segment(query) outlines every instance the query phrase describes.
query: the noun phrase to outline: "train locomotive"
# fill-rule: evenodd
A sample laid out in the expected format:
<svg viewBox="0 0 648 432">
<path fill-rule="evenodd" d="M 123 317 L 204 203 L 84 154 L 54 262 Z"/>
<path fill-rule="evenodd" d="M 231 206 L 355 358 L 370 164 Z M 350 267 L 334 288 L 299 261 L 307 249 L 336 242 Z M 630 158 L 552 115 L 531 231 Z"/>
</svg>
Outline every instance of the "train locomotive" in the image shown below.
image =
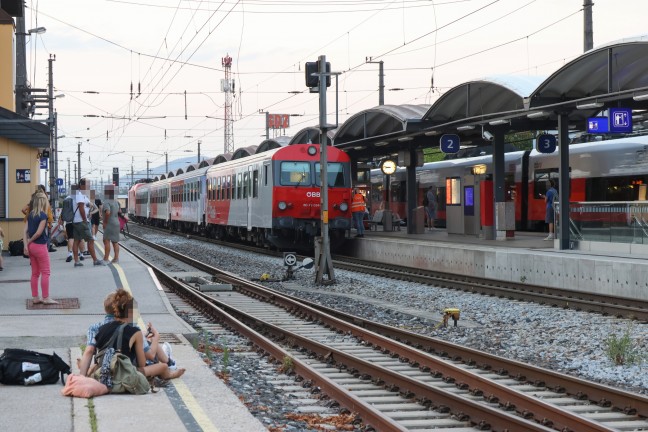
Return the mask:
<svg viewBox="0 0 648 432">
<path fill-rule="evenodd" d="M 137 222 L 171 229 L 179 232 L 200 234 L 212 238 L 241 240 L 282 250 L 313 250 L 315 237 L 321 235 L 320 166 L 320 147 L 312 144 L 294 144 L 190 171 L 176 176 L 148 183 L 138 183 L 129 190 L 129 216 Z M 329 232 L 332 248 L 338 247 L 344 242 L 351 227 L 351 169 L 349 156 L 338 148 L 327 147 L 328 216 Z"/>
<path fill-rule="evenodd" d="M 648 136 L 644 135 L 574 144 L 570 144 L 570 201 L 604 202 L 643 201 L 647 200 L 648 170 Z M 516 230 L 531 231 L 542 231 L 546 226 L 544 221 L 546 184 L 549 179 L 554 180 L 557 188 L 559 184 L 559 153 L 545 154 L 532 150 L 505 153 L 505 200 L 514 202 Z M 437 211 L 435 226 L 446 227 L 446 210 L 448 206 L 460 204 L 460 196 L 451 192 L 455 179 L 463 179 L 467 176 L 479 176 L 483 179 L 492 178 L 492 156 L 485 155 L 460 159 L 453 159 L 427 163 L 417 169 L 417 206 L 422 204 L 425 193 L 431 185 L 437 196 Z M 406 170 L 400 167 L 390 180 L 390 208 L 401 215 L 407 215 L 406 190 Z M 380 170 L 372 170 L 370 179 L 369 202 L 372 213 L 384 207 L 385 193 L 384 177 Z M 479 166 L 481 174 L 474 174 Z"/>
</svg>

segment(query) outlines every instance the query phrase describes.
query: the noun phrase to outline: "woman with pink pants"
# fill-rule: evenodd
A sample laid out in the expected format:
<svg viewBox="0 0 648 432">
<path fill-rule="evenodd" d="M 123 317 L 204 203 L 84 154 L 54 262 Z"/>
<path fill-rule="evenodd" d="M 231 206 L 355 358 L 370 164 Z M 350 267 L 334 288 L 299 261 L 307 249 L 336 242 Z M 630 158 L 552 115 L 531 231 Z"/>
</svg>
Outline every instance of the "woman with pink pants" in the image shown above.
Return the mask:
<svg viewBox="0 0 648 432">
<path fill-rule="evenodd" d="M 48 220 L 47 213 L 48 202 L 45 193 L 36 193 L 32 199 L 31 210 L 28 214 L 23 236 L 24 248 L 24 254 L 29 256 L 30 260 L 32 273 L 31 278 L 31 287 L 33 302 L 35 304 L 41 303 L 46 304 L 56 304 L 58 303 L 49 297 L 50 260 L 47 245 L 48 241 L 48 237 L 46 229 Z M 43 298 L 41 299 L 38 294 L 38 284 L 40 276 L 41 289 Z"/>
</svg>

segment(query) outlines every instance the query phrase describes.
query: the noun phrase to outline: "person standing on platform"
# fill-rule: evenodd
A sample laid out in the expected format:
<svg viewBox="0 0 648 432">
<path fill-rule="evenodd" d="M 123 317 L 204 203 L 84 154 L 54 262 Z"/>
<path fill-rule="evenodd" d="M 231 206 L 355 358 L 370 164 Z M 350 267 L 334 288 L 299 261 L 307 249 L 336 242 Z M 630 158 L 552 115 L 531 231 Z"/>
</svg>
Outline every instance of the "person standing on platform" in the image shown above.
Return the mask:
<svg viewBox="0 0 648 432">
<path fill-rule="evenodd" d="M 31 211 L 28 213 L 23 234 L 24 249 L 23 254 L 30 257 L 31 271 L 31 287 L 33 303 L 54 304 L 59 303 L 49 298 L 50 261 L 47 247 L 48 241 L 48 237 L 46 229 L 48 218 L 46 211 L 48 206 L 47 196 L 44 193 L 40 192 L 35 194 L 31 201 Z M 38 294 L 39 277 L 43 299 L 41 300 Z"/>
<path fill-rule="evenodd" d="M 111 242 L 113 249 L 113 258 L 112 263 L 115 264 L 119 262 L 119 253 L 120 225 L 118 217 L 120 208 L 118 203 L 114 200 L 115 192 L 115 186 L 111 184 L 105 186 L 104 191 L 105 200 L 103 204 L 103 240 L 105 253 L 104 254 L 104 262 L 108 263 L 110 254 L 110 248 Z"/>
<path fill-rule="evenodd" d="M 437 203 L 436 199 L 435 186 L 430 186 L 427 192 L 425 197 L 427 202 L 425 205 L 425 209 L 428 219 L 428 228 L 433 230 L 434 226 L 434 221 L 436 218 Z"/>
<path fill-rule="evenodd" d="M 354 223 L 356 225 L 357 233 L 356 237 L 364 237 L 364 221 L 363 221 L 366 210 L 366 204 L 364 196 L 359 192 L 357 188 L 354 188 L 353 193 L 353 197 L 351 206 L 351 210 Z"/>
<path fill-rule="evenodd" d="M 545 221 L 548 225 L 549 235 L 543 240 L 551 240 L 555 239 L 554 228 L 554 220 L 555 216 L 554 211 L 554 202 L 558 194 L 555 188 L 555 182 L 552 180 L 548 180 L 547 185 L 548 189 L 547 189 L 545 197 L 546 209 Z"/>
<path fill-rule="evenodd" d="M 4 270 L 3 269 L 3 260 L 2 253 L 4 246 L 4 232 L 1 226 L 0 228 L 0 271 Z"/>
<path fill-rule="evenodd" d="M 102 260 L 97 260 L 95 251 L 94 242 L 88 220 L 88 215 L 93 206 L 90 201 L 88 196 L 86 195 L 89 191 L 89 184 L 86 179 L 81 179 L 79 183 L 79 187 L 75 198 L 74 207 L 79 210 L 75 211 L 73 226 L 73 235 L 74 239 L 73 246 L 73 257 L 75 262 L 74 266 L 77 267 L 83 266 L 83 263 L 79 262 L 78 251 L 79 253 L 79 243 L 84 239 L 87 244 L 87 250 L 89 251 L 95 266 L 102 265 L 106 265 Z"/>
<path fill-rule="evenodd" d="M 91 214 L 91 225 L 93 238 L 96 242 L 96 235 L 98 231 L 99 226 L 102 220 L 102 202 L 98 197 L 94 200 L 97 211 Z"/>
</svg>

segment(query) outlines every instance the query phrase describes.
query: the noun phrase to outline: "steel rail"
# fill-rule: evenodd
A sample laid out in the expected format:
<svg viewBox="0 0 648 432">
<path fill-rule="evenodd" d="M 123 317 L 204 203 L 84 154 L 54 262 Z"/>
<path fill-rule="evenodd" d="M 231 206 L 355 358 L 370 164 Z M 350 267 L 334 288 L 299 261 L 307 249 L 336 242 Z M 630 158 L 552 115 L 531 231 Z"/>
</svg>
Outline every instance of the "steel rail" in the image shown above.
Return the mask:
<svg viewBox="0 0 648 432">
<path fill-rule="evenodd" d="M 347 270 L 370 274 L 378 274 L 388 278 L 414 281 L 420 283 L 461 290 L 467 292 L 494 296 L 517 300 L 530 301 L 541 304 L 546 304 L 556 307 L 593 312 L 638 320 L 644 322 L 648 322 L 648 302 L 635 299 L 541 286 L 494 279 L 461 275 L 365 261 L 348 257 L 334 256 L 334 263 L 337 268 L 342 268 Z"/>
<path fill-rule="evenodd" d="M 533 415 L 542 423 L 551 424 L 564 430 L 581 430 L 585 427 L 593 431 L 610 431 L 607 427 L 551 405 L 483 378 L 430 356 L 400 343 L 379 336 L 373 332 L 320 312 L 321 306 L 316 306 L 319 310 L 309 307 L 300 314 L 304 316 L 362 339 L 384 351 L 398 353 L 403 361 L 407 361 L 425 370 L 433 370 L 437 375 L 452 376 L 454 380 L 458 375 L 462 381 L 459 385 L 468 387 L 477 394 L 485 393 L 507 406 L 519 409 L 520 413 L 527 416 Z M 218 277 L 234 284 L 241 285 L 239 291 L 275 304 L 279 304 L 286 309 L 296 312 L 296 305 L 294 300 L 259 285 L 245 281 L 237 276 L 211 268 L 201 263 L 202 269 L 211 273 L 218 273 Z M 424 392 L 425 384 L 401 378 L 394 378 L 390 385 L 400 388 L 406 385 L 408 394 L 414 387 L 419 398 L 428 399 L 433 395 Z M 293 334 L 282 336 L 302 340 L 302 345 L 311 344 L 308 349 L 321 355 L 324 349 L 330 355 L 334 350 L 327 347 L 316 347 L 313 343 Z M 151 244 L 151 246 L 162 250 L 185 262 L 193 264 L 195 260 L 157 245 Z M 374 377 L 377 372 L 382 377 L 387 376 L 385 370 L 376 372 L 373 365 L 363 365 L 364 372 Z M 346 364 L 362 360 L 345 358 Z M 230 306 L 220 305 L 231 312 L 236 310 Z M 357 323 L 358 317 L 351 318 Z M 343 353 L 336 352 L 339 358 Z M 267 329 L 270 324 L 264 323 Z M 447 404 L 452 403 L 445 399 Z M 435 400 L 440 397 L 435 395 Z M 426 396 L 420 396 L 422 392 Z M 356 364 L 356 368 L 361 366 Z"/>
</svg>

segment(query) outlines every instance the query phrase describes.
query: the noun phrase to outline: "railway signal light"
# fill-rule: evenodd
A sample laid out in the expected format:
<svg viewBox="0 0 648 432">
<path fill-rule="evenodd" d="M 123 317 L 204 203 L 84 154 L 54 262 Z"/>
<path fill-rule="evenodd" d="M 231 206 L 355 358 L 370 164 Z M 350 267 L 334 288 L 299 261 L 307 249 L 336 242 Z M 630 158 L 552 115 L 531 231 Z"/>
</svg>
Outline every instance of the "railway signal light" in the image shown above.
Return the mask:
<svg viewBox="0 0 648 432">
<path fill-rule="evenodd" d="M 306 62 L 305 67 L 305 82 L 307 87 L 312 88 L 319 86 L 319 61 L 315 62 Z M 330 62 L 326 62 L 326 87 L 330 87 L 331 83 L 331 75 L 330 77 L 331 66 Z"/>
</svg>

